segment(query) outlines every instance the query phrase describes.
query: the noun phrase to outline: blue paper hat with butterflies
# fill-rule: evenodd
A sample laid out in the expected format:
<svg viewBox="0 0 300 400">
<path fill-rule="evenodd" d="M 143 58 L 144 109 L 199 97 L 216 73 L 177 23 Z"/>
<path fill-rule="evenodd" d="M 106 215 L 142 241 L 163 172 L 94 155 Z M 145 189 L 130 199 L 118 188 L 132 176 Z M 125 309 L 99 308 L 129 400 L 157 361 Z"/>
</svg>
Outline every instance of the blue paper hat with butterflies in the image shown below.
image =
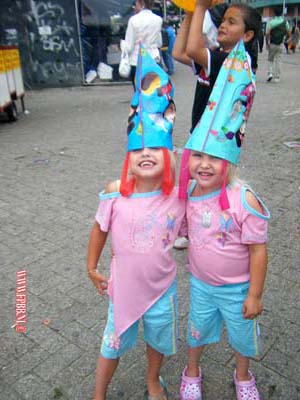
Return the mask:
<svg viewBox="0 0 300 400">
<path fill-rule="evenodd" d="M 143 45 L 140 45 L 138 59 L 138 64 L 136 70 L 135 83 L 136 89 L 132 99 L 131 106 L 133 111 L 128 120 L 128 125 L 127 132 L 128 136 L 127 151 L 138 150 L 147 147 L 161 147 L 173 150 L 172 135 L 175 112 L 175 107 L 172 98 L 174 93 L 174 89 L 168 75 L 155 61 L 148 53 Z"/>
<path fill-rule="evenodd" d="M 238 162 L 242 143 L 244 136 L 246 122 L 251 108 L 255 91 L 254 78 L 244 45 L 243 41 L 239 41 L 234 48 L 226 58 L 221 68 L 211 94 L 207 105 L 201 119 L 194 129 L 191 136 L 184 148 L 201 152 L 224 159 L 236 165 Z"/>
<path fill-rule="evenodd" d="M 179 198 L 186 198 L 187 185 L 190 177 L 188 167 L 188 162 L 190 150 L 201 152 L 216 157 L 223 159 L 222 170 L 223 180 L 219 200 L 222 211 L 230 207 L 226 190 L 227 161 L 236 165 L 239 159 L 242 142 L 244 137 L 246 123 L 252 105 L 255 92 L 255 83 L 254 76 L 244 45 L 243 41 L 239 41 L 224 61 L 219 73 L 203 114 L 200 120 L 194 129 L 186 145 L 182 156 L 181 163 L 179 194 Z"/>
</svg>

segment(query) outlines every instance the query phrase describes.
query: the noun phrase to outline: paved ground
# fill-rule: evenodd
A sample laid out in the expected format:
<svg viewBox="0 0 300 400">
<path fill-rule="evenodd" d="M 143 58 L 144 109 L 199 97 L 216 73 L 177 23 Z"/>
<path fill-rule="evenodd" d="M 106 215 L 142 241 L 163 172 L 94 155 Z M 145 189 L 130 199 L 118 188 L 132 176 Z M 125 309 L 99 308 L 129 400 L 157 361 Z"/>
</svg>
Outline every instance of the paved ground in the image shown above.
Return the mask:
<svg viewBox="0 0 300 400">
<path fill-rule="evenodd" d="M 0 264 L 0 295 L 2 306 L 0 310 L 0 398 L 4 400 L 37 400 L 60 399 L 83 400 L 92 398 L 95 366 L 106 316 L 107 300 L 99 297 L 86 276 L 85 267 L 86 246 L 89 232 L 97 206 L 97 193 L 107 182 L 119 176 L 125 152 L 126 121 L 131 91 L 131 86 L 54 89 L 26 93 L 26 104 L 30 114 L 21 116 L 15 124 L 0 123 Z M 261 55 L 258 76 L 258 92 L 250 119 L 241 162 L 241 174 L 260 193 L 272 212 L 269 238 L 269 270 L 264 299 L 265 310 L 261 319 L 264 348 L 259 362 L 253 361 L 252 369 L 257 376 L 263 399 L 300 399 L 300 300 L 299 245 L 300 149 L 286 147 L 283 142 L 300 140 L 300 52 L 294 55 L 284 56 L 282 82 L 266 84 L 266 52 Z M 223 339 L 223 344 L 213 346 L 206 350 L 203 360 L 204 400 L 234 399 L 232 351 Z M 123 358 L 110 388 L 108 399 L 141 399 L 144 389 L 145 356 L 142 339 L 137 348 Z M 186 260 L 186 252 L 176 253 L 178 262 L 180 289 L 180 349 L 177 355 L 166 360 L 163 372 L 173 399 L 177 398 L 181 371 L 185 364 L 185 329 L 188 310 Z M 177 146 L 182 147 L 187 137 L 191 105 L 195 83 L 186 67 L 178 66 L 174 78 L 178 116 L 174 135 Z M 23 269 L 27 270 L 27 334 L 16 333 L 13 327 L 15 316 L 15 272 Z M 106 249 L 101 267 L 108 273 L 109 253 Z"/>
</svg>

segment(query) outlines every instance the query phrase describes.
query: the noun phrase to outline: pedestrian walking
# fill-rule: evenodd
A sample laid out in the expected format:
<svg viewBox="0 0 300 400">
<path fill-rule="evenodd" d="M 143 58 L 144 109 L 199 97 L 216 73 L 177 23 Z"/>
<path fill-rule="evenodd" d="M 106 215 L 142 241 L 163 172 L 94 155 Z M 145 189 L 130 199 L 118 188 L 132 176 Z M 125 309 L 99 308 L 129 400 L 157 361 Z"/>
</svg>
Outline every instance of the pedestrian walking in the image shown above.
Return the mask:
<svg viewBox="0 0 300 400">
<path fill-rule="evenodd" d="M 279 6 L 274 8 L 275 17 L 268 22 L 266 28 L 266 47 L 268 51 L 268 76 L 267 81 L 271 82 L 273 78 L 276 83 L 280 82 L 281 68 L 281 61 L 283 50 L 283 45 L 285 37 L 289 36 L 289 30 L 290 30 L 288 22 L 283 19 L 282 14 L 282 8 Z"/>
<path fill-rule="evenodd" d="M 222 323 L 226 324 L 229 342 L 234 351 L 236 363 L 234 378 L 237 400 L 259 400 L 259 395 L 254 376 L 249 369 L 249 359 L 259 355 L 260 339 L 258 317 L 263 311 L 262 296 L 267 267 L 267 224 L 270 214 L 263 202 L 247 184 L 238 179 L 236 169 L 245 132 L 245 126 L 251 107 L 255 90 L 254 77 L 249 65 L 244 43 L 240 40 L 232 50 L 221 68 L 202 118 L 196 126 L 185 147 L 182 157 L 180 184 L 180 196 L 188 197 L 186 213 L 187 217 L 189 245 L 188 252 L 190 279 L 190 307 L 188 325 L 188 360 L 183 372 L 180 390 L 180 400 L 202 400 L 202 371 L 199 365 L 203 350 L 206 345 L 220 341 L 222 333 Z M 221 25 L 220 38 L 225 45 L 226 33 L 233 29 L 236 35 L 241 37 L 244 27 L 241 10 L 233 6 Z M 230 29 L 225 30 L 227 18 L 234 22 Z"/>
<path fill-rule="evenodd" d="M 167 70 L 168 75 L 173 75 L 174 71 L 175 71 L 174 66 L 174 62 L 172 54 L 173 49 L 176 37 L 175 31 L 173 27 L 167 22 L 165 22 L 167 21 L 163 22 L 162 34 L 162 38 L 163 42 L 161 50 L 162 58 L 165 66 Z"/>
<path fill-rule="evenodd" d="M 174 189 L 175 173 L 175 163 L 172 151 L 172 132 L 174 116 L 173 88 L 168 76 L 147 53 L 145 48 L 141 47 L 137 70 L 137 90 L 132 101 L 133 113 L 129 116 L 127 154 L 120 183 L 117 181 L 110 183 L 100 195 L 100 203 L 90 237 L 87 261 L 88 274 L 100 294 L 108 293 L 109 297 L 108 319 L 103 337 L 96 375 L 95 400 L 102 400 L 106 398 L 106 391 L 119 362 L 119 358 L 136 344 L 139 320 L 143 321 L 148 362 L 147 379 L 147 391 L 143 398 L 154 400 L 168 400 L 166 385 L 160 375 L 160 370 L 164 356 L 174 354 L 177 349 L 177 298 L 176 265 L 171 253 L 173 243 L 181 226 L 185 213 L 185 202 L 178 199 L 178 191 Z M 98 261 L 106 241 L 109 232 L 111 236 L 113 253 L 109 281 L 97 269 Z"/>
<path fill-rule="evenodd" d="M 299 28 L 297 24 L 295 24 L 292 29 L 290 36 L 287 41 L 287 45 L 288 47 L 287 53 L 290 49 L 294 54 L 296 50 L 299 42 L 300 34 Z"/>
</svg>

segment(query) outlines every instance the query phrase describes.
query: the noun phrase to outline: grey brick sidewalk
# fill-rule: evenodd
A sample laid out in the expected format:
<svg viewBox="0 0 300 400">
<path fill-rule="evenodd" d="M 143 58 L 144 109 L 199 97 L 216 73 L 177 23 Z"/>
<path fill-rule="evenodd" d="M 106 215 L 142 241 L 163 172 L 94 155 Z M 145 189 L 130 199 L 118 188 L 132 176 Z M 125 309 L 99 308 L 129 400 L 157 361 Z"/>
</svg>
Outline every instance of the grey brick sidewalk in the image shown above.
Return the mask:
<svg viewBox="0 0 300 400">
<path fill-rule="evenodd" d="M 26 93 L 26 104 L 31 114 L 22 116 L 15 124 L 0 123 L 0 299 L 0 398 L 4 400 L 92 399 L 95 367 L 106 317 L 107 300 L 99 297 L 85 274 L 85 259 L 88 236 L 98 202 L 97 193 L 107 182 L 119 176 L 125 152 L 127 112 L 132 91 L 131 86 L 52 89 Z M 261 319 L 263 344 L 263 352 L 259 362 L 253 361 L 252 370 L 256 374 L 263 399 L 300 399 L 300 300 L 299 245 L 300 149 L 291 149 L 282 144 L 287 141 L 300 140 L 300 51 L 293 55 L 284 55 L 282 81 L 278 84 L 266 83 L 266 52 L 260 56 L 260 68 L 258 72 L 258 91 L 249 123 L 241 161 L 241 174 L 263 198 L 272 212 L 269 237 L 269 268 L 264 299 L 265 310 Z M 204 379 L 204 400 L 235 399 L 232 384 L 233 354 L 225 339 L 221 344 L 212 346 L 206 350 L 202 364 Z M 137 347 L 123 358 L 110 388 L 109 399 L 141 399 L 144 391 L 145 354 L 142 339 Z M 177 399 L 181 371 L 185 364 L 185 329 L 188 311 L 186 251 L 175 254 L 178 262 L 180 297 L 180 348 L 177 355 L 166 360 L 163 372 L 173 399 Z M 195 81 L 186 67 L 178 65 L 173 81 L 176 87 L 177 120 L 174 135 L 176 145 L 181 148 L 187 139 Z M 15 316 L 15 272 L 23 269 L 27 270 L 27 334 L 16 333 L 13 327 Z M 110 259 L 108 245 L 100 265 L 107 274 Z"/>
</svg>

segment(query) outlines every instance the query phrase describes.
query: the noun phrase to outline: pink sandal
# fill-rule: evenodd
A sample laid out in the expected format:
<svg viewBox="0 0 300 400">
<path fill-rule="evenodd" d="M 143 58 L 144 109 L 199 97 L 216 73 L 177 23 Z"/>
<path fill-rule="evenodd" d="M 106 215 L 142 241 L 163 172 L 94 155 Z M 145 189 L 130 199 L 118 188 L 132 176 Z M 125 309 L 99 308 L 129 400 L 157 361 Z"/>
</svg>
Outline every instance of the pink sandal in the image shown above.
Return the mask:
<svg viewBox="0 0 300 400">
<path fill-rule="evenodd" d="M 233 377 L 236 390 L 236 394 L 237 400 L 260 400 L 258 389 L 257 390 L 255 379 L 253 374 L 249 371 L 249 374 L 251 378 L 249 381 L 238 381 L 236 377 L 236 371 L 234 371 L 234 375 Z"/>
<path fill-rule="evenodd" d="M 182 374 L 182 377 L 180 389 L 180 400 L 201 400 L 202 398 L 201 383 L 202 378 L 201 375 L 201 371 L 199 367 L 199 375 L 196 377 L 190 377 L 186 376 L 186 373 L 187 367 L 185 367 Z"/>
</svg>

